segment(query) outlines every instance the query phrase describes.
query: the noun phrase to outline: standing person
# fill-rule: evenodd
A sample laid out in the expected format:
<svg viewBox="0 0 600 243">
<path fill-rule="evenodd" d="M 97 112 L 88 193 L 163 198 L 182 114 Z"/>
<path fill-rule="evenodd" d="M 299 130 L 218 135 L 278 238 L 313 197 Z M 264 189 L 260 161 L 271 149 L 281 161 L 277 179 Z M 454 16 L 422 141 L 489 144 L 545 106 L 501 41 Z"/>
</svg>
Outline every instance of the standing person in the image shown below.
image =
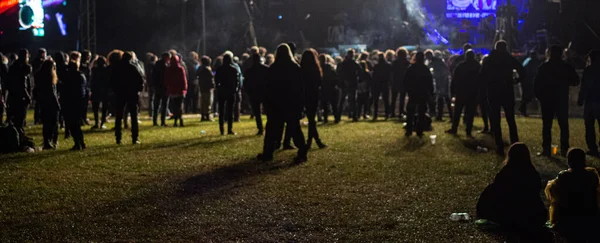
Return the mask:
<svg viewBox="0 0 600 243">
<path fill-rule="evenodd" d="M 580 81 L 579 77 L 574 68 L 568 64 L 563 59 L 563 49 L 559 46 L 552 46 L 548 51 L 548 60 L 540 66 L 534 81 L 534 86 L 535 94 L 541 105 L 542 113 L 543 127 L 542 131 L 543 137 L 542 152 L 537 155 L 544 156 L 551 156 L 551 146 L 552 142 L 551 135 L 552 125 L 555 115 L 561 131 L 560 140 L 561 155 L 565 156 L 570 146 L 569 141 L 569 127 L 568 123 L 569 119 L 569 86 L 575 86 L 579 85 Z"/>
<path fill-rule="evenodd" d="M 196 75 L 196 71 L 200 65 L 199 55 L 195 52 L 190 52 L 188 57 L 187 68 L 188 91 L 185 100 L 186 113 L 198 113 L 199 89 L 199 81 Z"/>
<path fill-rule="evenodd" d="M 385 119 L 387 120 L 391 114 L 389 97 L 390 91 L 390 82 L 392 78 L 393 71 L 392 66 L 386 59 L 384 53 L 380 53 L 378 56 L 379 58 L 378 63 L 374 66 L 373 75 L 373 95 L 372 97 L 374 109 L 373 112 L 373 120 L 377 120 L 379 109 L 379 98 L 381 95 L 385 110 Z"/>
<path fill-rule="evenodd" d="M 158 115 L 160 109 L 160 126 L 166 126 L 166 120 L 168 104 L 169 100 L 168 99 L 165 82 L 165 74 L 169 60 L 171 59 L 171 54 L 165 51 L 162 55 L 160 60 L 156 62 L 152 72 L 152 80 L 151 88 L 153 91 L 154 96 L 153 101 L 153 125 L 158 127 Z"/>
<path fill-rule="evenodd" d="M 584 71 L 578 99 L 578 106 L 584 106 L 584 118 L 586 134 L 586 142 L 589 150 L 587 153 L 592 156 L 596 157 L 600 157 L 600 154 L 598 150 L 598 144 L 596 140 L 596 136 L 595 123 L 598 122 L 600 126 L 600 94 L 600 68 L 599 70 L 600 63 L 600 51 L 596 50 L 591 52 L 589 56 L 591 64 Z"/>
<path fill-rule="evenodd" d="M 226 51 L 224 55 L 228 55 L 232 57 L 232 61 L 231 64 L 236 70 L 238 74 L 238 78 L 239 82 L 238 89 L 235 94 L 235 98 L 233 106 L 233 121 L 238 122 L 240 121 L 241 110 L 242 92 L 241 88 L 239 87 L 243 87 L 243 83 L 244 79 L 241 69 L 238 63 L 234 61 L 233 62 L 234 57 L 233 53 L 230 51 Z M 217 99 L 221 100 L 220 98 Z M 219 105 L 221 105 L 220 102 Z"/>
<path fill-rule="evenodd" d="M 321 107 L 323 110 L 323 122 L 328 124 L 329 120 L 328 118 L 331 110 L 334 117 L 337 113 L 339 97 L 340 90 L 338 86 L 339 80 L 336 71 L 335 67 L 333 64 L 333 59 L 327 54 L 320 54 L 319 59 L 323 72 L 323 80 L 321 90 Z"/>
<path fill-rule="evenodd" d="M 35 81 L 35 75 L 39 70 L 42 64 L 47 58 L 47 53 L 46 49 L 42 48 L 40 48 L 36 57 L 36 58 L 31 61 L 32 68 L 34 77 L 33 82 L 34 80 L 33 99 L 35 101 L 34 114 L 34 124 L 38 124 L 42 123 L 41 118 L 42 118 L 40 112 L 41 108 L 41 104 L 39 104 L 37 94 L 38 96 L 37 88 L 38 84 L 36 79 Z"/>
<path fill-rule="evenodd" d="M 94 125 L 91 129 L 106 129 L 105 122 L 107 119 L 109 102 L 110 78 L 109 71 L 107 67 L 107 61 L 105 57 L 99 56 L 93 64 L 91 78 L 92 108 L 94 115 Z M 100 105 L 102 106 L 102 110 L 100 112 Z"/>
<path fill-rule="evenodd" d="M 166 93 L 169 97 L 172 109 L 174 124 L 175 127 L 179 126 L 184 128 L 183 114 L 183 110 L 184 100 L 187 93 L 188 85 L 186 74 L 186 68 L 180 64 L 180 57 L 177 55 L 172 55 L 169 65 L 165 70 L 165 74 L 164 81 L 165 81 Z"/>
<path fill-rule="evenodd" d="M 525 78 L 521 84 L 522 96 L 520 105 L 519 110 L 522 115 L 526 117 L 528 116 L 527 110 L 527 106 L 534 98 L 534 79 L 537 75 L 537 72 L 541 62 L 539 61 L 537 51 L 531 51 L 528 58 L 523 62 L 523 66 L 528 75 L 526 79 Z"/>
<path fill-rule="evenodd" d="M 481 69 L 479 74 L 478 91 L 479 89 L 478 96 L 478 103 L 481 114 L 482 121 L 484 126 L 482 130 L 477 133 L 483 134 L 489 134 L 491 125 L 490 124 L 489 113 L 490 115 L 490 108 L 488 96 L 487 80 L 483 79 L 482 77 Z M 488 55 L 485 55 L 480 62 L 480 66 L 487 59 Z"/>
<path fill-rule="evenodd" d="M 66 107 L 65 100 L 61 94 L 65 92 L 64 89 L 64 85 L 68 76 L 68 71 L 69 56 L 63 52 L 59 52 L 54 54 L 53 58 L 55 61 L 58 79 L 57 90 L 59 98 L 59 101 L 61 108 L 59 119 L 59 126 L 61 129 L 64 128 L 64 107 Z M 68 129 L 65 129 L 65 138 L 70 138 L 70 133 Z"/>
<path fill-rule="evenodd" d="M 208 56 L 204 56 L 200 59 L 201 65 L 197 71 L 196 75 L 199 81 L 200 99 L 201 99 L 200 103 L 201 107 L 200 109 L 201 115 L 201 121 L 212 121 L 211 114 L 211 109 L 213 105 L 214 97 L 214 87 L 215 89 L 214 75 L 211 66 L 211 60 Z"/>
<path fill-rule="evenodd" d="M 81 129 L 83 124 L 82 115 L 83 110 L 81 105 L 86 98 L 87 84 L 84 74 L 79 71 L 79 67 L 81 58 L 81 54 L 75 51 L 70 53 L 70 61 L 68 67 L 66 79 L 63 82 L 63 89 L 61 93 L 61 98 L 64 98 L 63 114 L 65 120 L 66 128 L 70 133 L 74 141 L 74 146 L 71 150 L 76 151 L 85 149 L 86 145 L 84 141 L 84 135 Z"/>
<path fill-rule="evenodd" d="M 515 143 L 519 141 L 515 116 L 515 109 L 514 83 L 513 70 L 517 71 L 519 78 L 516 82 L 521 82 L 522 79 L 526 78 L 526 74 L 520 62 L 510 55 L 507 48 L 507 43 L 503 41 L 498 41 L 495 46 L 495 49 L 483 63 L 481 72 L 482 78 L 486 83 L 488 98 L 491 110 L 490 116 L 491 126 L 496 145 L 496 153 L 501 156 L 504 156 L 504 142 L 502 136 L 501 123 L 501 108 L 503 108 L 509 128 L 511 143 Z"/>
<path fill-rule="evenodd" d="M 365 61 L 361 61 L 359 64 L 361 68 L 359 75 L 359 79 L 357 87 L 357 92 L 358 114 L 360 116 L 362 112 L 364 120 L 370 118 L 368 116 L 370 105 L 370 98 L 372 82 L 372 77 L 369 69 L 368 68 L 368 63 Z"/>
<path fill-rule="evenodd" d="M 4 125 L 4 115 L 6 107 L 5 101 L 6 97 L 8 80 L 8 58 L 1 53 L 0 54 L 0 125 Z"/>
<path fill-rule="evenodd" d="M 341 121 L 341 117 L 347 97 L 349 106 L 349 114 L 353 121 L 358 121 L 358 108 L 356 102 L 356 92 L 358 79 L 358 75 L 360 70 L 360 66 L 355 62 L 354 58 L 355 52 L 353 49 L 349 49 L 344 60 L 337 67 L 337 73 L 340 80 L 342 91 L 338 108 L 338 112 L 335 118 L 335 122 L 338 123 Z"/>
<path fill-rule="evenodd" d="M 289 47 L 287 44 L 280 44 L 276 52 L 275 62 L 270 66 L 267 78 L 265 94 L 265 105 L 268 118 L 264 143 L 263 153 L 258 155 L 258 159 L 265 161 L 269 161 L 273 159 L 273 154 L 276 144 L 280 143 L 284 128 L 285 122 L 292 133 L 291 135 L 298 150 L 297 156 L 294 160 L 295 163 L 301 163 L 307 161 L 307 150 L 303 133 L 300 126 L 305 95 L 301 77 L 301 69 L 295 60 Z"/>
<path fill-rule="evenodd" d="M 406 72 L 411 63 L 408 60 L 408 51 L 404 48 L 399 48 L 396 53 L 397 57 L 392 64 L 392 78 L 393 82 L 392 87 L 392 99 L 390 107 L 391 109 L 391 117 L 395 117 L 395 112 L 396 102 L 399 97 L 399 103 L 398 114 L 401 119 L 405 112 L 406 91 L 403 89 L 404 85 L 403 84 Z"/>
<path fill-rule="evenodd" d="M 320 149 L 327 147 L 321 140 L 318 134 L 316 117 L 318 109 L 319 99 L 323 73 L 318 58 L 318 54 L 315 49 L 309 48 L 302 55 L 300 66 L 301 66 L 301 75 L 304 86 L 305 98 L 305 107 L 308 120 L 308 137 L 306 145 L 307 149 L 310 149 L 312 144 L 313 138 Z"/>
<path fill-rule="evenodd" d="M 27 114 L 27 110 L 31 101 L 31 97 L 30 93 L 31 89 L 30 75 L 32 74 L 32 68 L 29 62 L 29 53 L 27 49 L 21 49 L 18 54 L 18 59 L 9 67 L 8 79 L 9 77 L 7 88 L 8 92 L 7 103 L 9 109 L 7 113 L 9 120 L 20 132 L 24 133 L 25 122 Z"/>
<path fill-rule="evenodd" d="M 133 63 L 134 55 L 132 52 L 124 52 L 120 62 L 112 72 L 111 77 L 111 85 L 116 97 L 116 114 L 115 129 L 116 143 L 120 145 L 122 138 L 122 129 L 121 125 L 123 118 L 127 115 L 125 111 L 131 116 L 131 122 L 132 144 L 140 144 L 139 137 L 138 108 L 139 110 L 139 93 L 143 90 L 144 80 L 143 75 L 137 66 Z"/>
<path fill-rule="evenodd" d="M 46 60 L 41 65 L 39 70 L 34 77 L 37 85 L 36 89 L 38 93 L 38 100 L 40 103 L 40 113 L 43 126 L 43 150 L 51 150 L 56 149 L 58 137 L 58 125 L 60 108 L 56 86 L 58 81 L 58 77 L 56 73 L 56 66 L 53 60 Z"/>
<path fill-rule="evenodd" d="M 87 81 L 91 81 L 91 69 L 92 53 L 88 50 L 83 50 L 81 53 L 81 62 L 79 70 L 85 77 Z M 91 82 L 87 82 L 86 92 L 85 96 L 87 97 L 81 102 L 82 115 L 81 119 L 83 120 L 83 124 L 87 125 L 91 125 L 89 123 L 89 119 L 87 118 L 87 114 L 89 102 L 91 99 L 90 94 Z"/>
<path fill-rule="evenodd" d="M 466 57 L 465 61 L 458 65 L 454 72 L 451 85 L 451 93 L 454 98 L 455 96 L 455 108 L 452 123 L 452 128 L 446 132 L 450 134 L 457 134 L 457 130 L 460 120 L 461 114 L 464 108 L 465 112 L 464 117 L 464 122 L 466 125 L 466 133 L 468 137 L 472 137 L 472 133 L 473 121 L 477 104 L 479 73 L 481 66 L 475 59 L 475 54 L 471 49 L 466 52 Z"/>
<path fill-rule="evenodd" d="M 239 71 L 233 63 L 232 56 L 228 54 L 223 56 L 223 65 L 216 70 L 215 81 L 217 89 L 219 106 L 219 126 L 221 135 L 225 135 L 224 126 L 225 119 L 228 123 L 228 135 L 235 135 L 232 129 L 234 120 L 234 105 L 240 86 Z"/>
<path fill-rule="evenodd" d="M 263 104 L 266 81 L 266 77 L 268 72 L 268 67 L 261 63 L 261 59 L 259 53 L 254 53 L 249 60 L 254 63 L 246 70 L 245 76 L 245 80 L 244 89 L 249 96 L 253 115 L 256 121 L 256 125 L 258 130 L 257 136 L 262 136 L 264 132 L 262 118 L 261 105 Z"/>
<path fill-rule="evenodd" d="M 409 97 L 409 101 L 407 105 L 407 123 L 405 136 L 410 137 L 415 130 L 417 134 L 417 136 L 422 137 L 425 127 L 425 115 L 427 108 L 428 101 L 430 100 L 434 90 L 433 83 L 433 78 L 431 73 L 425 63 L 425 57 L 423 52 L 417 52 L 415 56 L 414 63 L 407 69 L 406 76 L 404 80 L 404 87 Z M 415 120 L 415 113 L 418 109 L 418 114 L 416 122 Z"/>
<path fill-rule="evenodd" d="M 146 59 L 144 64 L 145 74 L 146 78 L 145 89 L 148 93 L 148 102 L 149 110 L 148 108 L 149 116 L 149 117 L 153 117 L 153 113 L 154 107 L 153 109 L 154 99 L 154 90 L 152 86 L 154 82 L 153 80 L 154 76 L 153 75 L 153 71 L 157 61 L 158 61 L 158 57 L 152 53 L 146 53 Z"/>
<path fill-rule="evenodd" d="M 428 50 L 425 54 L 430 70 L 433 70 L 433 74 L 435 86 L 435 92 L 436 96 L 434 101 L 437 105 L 437 110 L 436 121 L 443 121 L 444 108 L 444 104 L 446 104 L 448 111 L 450 119 L 452 120 L 452 111 L 451 102 L 449 94 L 449 87 L 450 83 L 449 78 L 449 70 L 446 64 L 441 57 L 441 53 L 436 51 L 435 55 L 432 50 Z"/>
</svg>

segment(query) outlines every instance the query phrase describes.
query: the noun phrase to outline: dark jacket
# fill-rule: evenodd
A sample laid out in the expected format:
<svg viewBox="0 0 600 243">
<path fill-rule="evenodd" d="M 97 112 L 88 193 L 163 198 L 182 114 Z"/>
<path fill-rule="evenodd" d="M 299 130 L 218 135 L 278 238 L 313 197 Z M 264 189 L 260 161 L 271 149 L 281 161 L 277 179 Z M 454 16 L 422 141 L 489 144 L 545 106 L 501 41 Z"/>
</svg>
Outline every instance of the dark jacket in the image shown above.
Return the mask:
<svg viewBox="0 0 600 243">
<path fill-rule="evenodd" d="M 431 73 L 428 67 L 423 64 L 412 64 L 407 70 L 406 75 L 404 81 L 404 90 L 408 93 L 409 99 L 418 102 L 426 102 L 430 98 L 433 93 L 434 89 L 433 84 L 433 78 Z"/>
<path fill-rule="evenodd" d="M 100 67 L 94 67 L 92 71 L 91 82 L 91 90 L 93 95 L 108 95 L 108 93 L 110 89 L 110 83 L 109 85 L 110 78 L 109 71 L 107 67 L 103 67 L 99 66 Z"/>
<path fill-rule="evenodd" d="M 268 74 L 269 67 L 263 64 L 255 63 L 249 67 L 244 75 L 245 78 L 244 89 L 249 95 L 251 99 L 256 100 L 263 100 L 265 91 L 266 83 L 266 78 Z"/>
<path fill-rule="evenodd" d="M 452 81 L 451 86 L 451 92 L 452 96 L 456 97 L 457 102 L 476 102 L 479 90 L 479 73 L 482 66 L 475 60 L 467 60 L 457 66 L 454 72 Z"/>
<path fill-rule="evenodd" d="M 302 81 L 304 84 L 305 97 L 307 102 L 315 102 L 319 100 L 320 94 L 320 90 L 322 83 L 322 78 L 321 74 L 317 68 L 309 68 L 301 66 L 301 73 Z"/>
<path fill-rule="evenodd" d="M 560 102 L 568 106 L 569 92 L 569 86 L 576 86 L 580 84 L 580 79 L 574 68 L 562 60 L 551 60 L 544 63 L 539 67 L 537 75 L 534 81 L 534 88 L 535 94 L 538 100 L 543 103 L 546 102 Z"/>
<path fill-rule="evenodd" d="M 215 82 L 218 94 L 229 94 L 237 92 L 240 86 L 240 75 L 235 65 L 231 64 L 224 64 L 217 69 L 215 77 Z"/>
<path fill-rule="evenodd" d="M 591 104 L 600 104 L 600 67 L 597 65 L 588 66 L 584 71 L 578 99 L 578 105 Z"/>
<path fill-rule="evenodd" d="M 112 71 L 110 81 L 113 92 L 118 96 L 126 97 L 129 96 L 136 96 L 139 92 L 143 90 L 144 80 L 143 76 L 140 72 L 137 66 L 131 63 L 127 62 L 123 62 L 116 65 Z"/>
<path fill-rule="evenodd" d="M 166 61 L 162 59 L 156 62 L 152 72 L 152 77 L 150 85 L 157 93 L 165 93 L 166 95 L 165 76 L 165 72 L 167 67 L 166 62 Z"/>
<path fill-rule="evenodd" d="M 517 70 L 519 78 L 516 82 L 520 82 L 526 78 L 526 72 L 519 61 L 518 61 L 507 52 L 500 52 L 495 50 L 491 52 L 488 58 L 486 58 L 482 66 L 481 72 L 481 76 L 484 82 L 486 82 L 488 99 L 491 101 L 515 102 L 513 70 Z"/>
<path fill-rule="evenodd" d="M 210 67 L 201 66 L 197 69 L 196 74 L 197 78 L 198 77 L 199 84 L 199 88 L 201 93 L 209 92 L 213 89 L 215 88 L 214 75 Z"/>
<path fill-rule="evenodd" d="M 433 76 L 435 84 L 435 93 L 445 95 L 449 94 L 449 76 L 450 74 L 449 69 L 445 62 L 441 59 L 436 57 L 432 57 L 434 58 L 429 62 L 429 68 L 433 70 Z"/>
<path fill-rule="evenodd" d="M 61 94 L 61 98 L 64 99 L 64 104 L 70 107 L 80 106 L 81 102 L 86 95 L 87 89 L 87 81 L 84 74 L 78 71 L 73 67 L 76 64 L 70 64 L 68 73 L 67 77 L 63 82 L 63 89 Z"/>
<path fill-rule="evenodd" d="M 336 93 L 337 95 L 339 81 L 338 76 L 337 76 L 335 67 L 331 64 L 325 64 L 323 65 L 322 66 L 323 73 L 322 88 L 322 94 L 327 94 Z"/>
<path fill-rule="evenodd" d="M 39 72 L 34 76 L 36 83 L 37 100 L 42 108 L 42 112 L 47 111 L 51 113 L 60 110 L 60 105 L 58 100 L 58 96 L 56 86 L 52 84 L 51 76 L 43 75 Z"/>
<path fill-rule="evenodd" d="M 5 83 L 7 87 L 5 88 L 9 91 L 8 99 L 14 102 L 21 101 L 28 103 L 32 100 L 30 95 L 31 89 L 31 85 L 30 76 L 32 72 L 32 68 L 31 65 L 23 63 L 22 61 L 17 61 L 9 68 L 8 77 L 8 82 Z"/>
<path fill-rule="evenodd" d="M 389 85 L 392 78 L 393 71 L 392 66 L 388 61 L 382 60 L 377 63 L 374 67 L 373 72 L 373 83 L 379 86 L 380 85 Z"/>
<path fill-rule="evenodd" d="M 341 83 L 340 84 L 342 89 L 356 89 L 357 87 L 358 75 L 360 70 L 360 66 L 352 59 L 346 59 L 338 65 L 337 69 L 337 73 Z"/>
<path fill-rule="evenodd" d="M 404 77 L 405 79 L 406 72 L 410 64 L 406 59 L 396 59 L 392 64 L 393 73 L 392 74 L 393 80 L 392 89 L 396 91 L 401 91 L 403 87 Z"/>
<path fill-rule="evenodd" d="M 305 102 L 304 86 L 302 82 L 300 67 L 296 64 L 291 62 L 287 63 L 285 62 L 277 61 L 270 66 L 267 76 L 264 105 L 265 104 L 267 115 L 273 117 L 280 117 L 286 120 L 298 120 L 302 118 L 302 114 Z"/>
<path fill-rule="evenodd" d="M 363 70 L 360 70 L 359 77 L 357 92 L 359 94 L 363 94 L 367 93 L 367 94 L 371 92 L 371 87 L 373 84 L 373 79 L 370 73 Z"/>
</svg>

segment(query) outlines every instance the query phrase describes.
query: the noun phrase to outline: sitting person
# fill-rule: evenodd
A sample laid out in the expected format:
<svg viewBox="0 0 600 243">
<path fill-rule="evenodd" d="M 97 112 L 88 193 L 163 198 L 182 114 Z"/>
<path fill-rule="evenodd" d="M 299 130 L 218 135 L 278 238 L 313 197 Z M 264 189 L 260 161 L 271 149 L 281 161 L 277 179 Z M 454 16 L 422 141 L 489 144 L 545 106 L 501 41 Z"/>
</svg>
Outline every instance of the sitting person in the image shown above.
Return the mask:
<svg viewBox="0 0 600 243">
<path fill-rule="evenodd" d="M 528 147 L 522 143 L 515 143 L 510 148 L 504 166 L 496 176 L 493 182 L 484 190 L 479 199 L 477 206 L 477 214 L 478 218 L 487 220 L 497 224 L 504 228 L 514 230 L 525 233 L 541 230 L 545 224 L 547 219 L 547 212 L 540 196 L 540 192 L 542 188 L 541 177 L 532 164 Z"/>
<path fill-rule="evenodd" d="M 582 237 L 581 233 L 592 231 L 599 225 L 594 221 L 597 221 L 598 217 L 600 190 L 599 184 L 600 180 L 598 173 L 595 168 L 586 167 L 586 154 L 582 149 L 574 148 L 569 151 L 567 155 L 569 168 L 568 170 L 560 172 L 556 179 L 549 181 L 545 191 L 546 196 L 550 202 L 550 222 L 558 230 L 567 233 L 576 233 Z"/>
</svg>

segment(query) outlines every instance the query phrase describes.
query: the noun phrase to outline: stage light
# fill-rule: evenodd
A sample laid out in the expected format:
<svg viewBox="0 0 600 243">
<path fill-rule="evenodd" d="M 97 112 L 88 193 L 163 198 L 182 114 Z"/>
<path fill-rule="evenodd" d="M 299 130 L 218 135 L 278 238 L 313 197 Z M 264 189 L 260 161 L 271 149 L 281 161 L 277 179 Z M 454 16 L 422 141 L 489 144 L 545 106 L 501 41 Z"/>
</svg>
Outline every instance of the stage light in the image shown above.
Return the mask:
<svg viewBox="0 0 600 243">
<path fill-rule="evenodd" d="M 282 15 L 278 15 L 278 19 L 281 20 L 283 19 L 283 16 Z"/>
<path fill-rule="evenodd" d="M 67 34 L 67 26 L 64 22 L 63 19 L 64 15 L 60 13 L 56 13 L 55 15 L 60 31 L 62 36 L 66 36 Z"/>
<path fill-rule="evenodd" d="M 44 11 L 41 0 L 21 0 L 19 4 L 20 8 L 19 15 L 19 22 L 22 30 L 26 30 L 31 28 L 38 29 L 44 27 Z"/>
</svg>

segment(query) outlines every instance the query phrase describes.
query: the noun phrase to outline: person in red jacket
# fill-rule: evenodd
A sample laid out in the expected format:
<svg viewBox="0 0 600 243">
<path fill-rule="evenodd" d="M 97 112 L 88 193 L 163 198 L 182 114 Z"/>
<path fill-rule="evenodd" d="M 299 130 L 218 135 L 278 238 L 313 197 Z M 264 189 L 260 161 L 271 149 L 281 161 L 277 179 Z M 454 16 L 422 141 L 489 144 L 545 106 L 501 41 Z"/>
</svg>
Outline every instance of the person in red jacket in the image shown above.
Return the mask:
<svg viewBox="0 0 600 243">
<path fill-rule="evenodd" d="M 180 57 L 174 54 L 171 58 L 170 64 L 167 68 L 165 72 L 165 85 L 167 90 L 167 94 L 170 99 L 174 120 L 174 126 L 177 127 L 179 122 L 179 126 L 184 127 L 182 115 L 183 109 L 183 102 L 186 95 L 188 86 L 187 81 L 185 68 L 180 64 Z"/>
</svg>

